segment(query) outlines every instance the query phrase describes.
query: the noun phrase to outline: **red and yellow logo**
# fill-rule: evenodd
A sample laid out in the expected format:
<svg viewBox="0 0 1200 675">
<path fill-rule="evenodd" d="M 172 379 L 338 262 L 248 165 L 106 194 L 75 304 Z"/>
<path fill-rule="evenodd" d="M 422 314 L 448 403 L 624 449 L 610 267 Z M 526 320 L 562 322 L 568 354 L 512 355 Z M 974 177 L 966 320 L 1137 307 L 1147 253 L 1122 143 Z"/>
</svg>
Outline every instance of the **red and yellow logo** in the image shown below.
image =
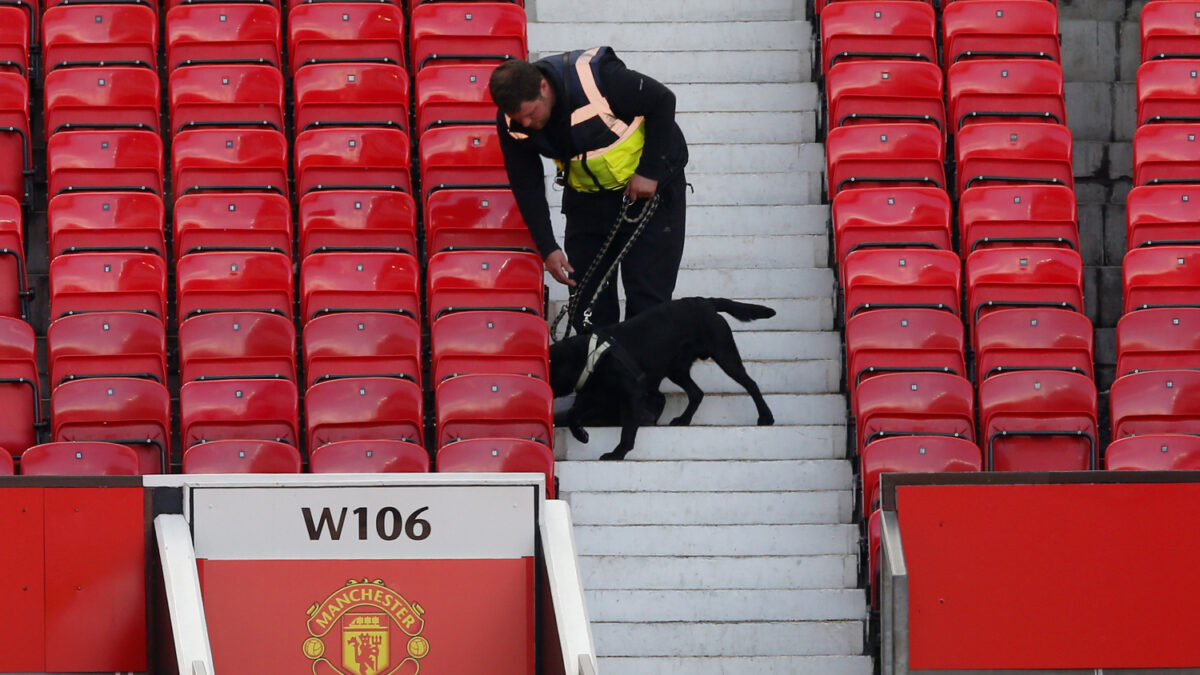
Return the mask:
<svg viewBox="0 0 1200 675">
<path fill-rule="evenodd" d="M 313 675 L 414 675 L 420 671 L 420 659 L 428 654 L 430 644 L 421 634 L 424 628 L 423 609 L 384 585 L 383 580 L 363 581 L 352 580 L 321 602 L 313 604 L 308 611 L 307 625 L 310 636 L 304 641 L 302 649 L 305 656 L 313 660 Z"/>
</svg>

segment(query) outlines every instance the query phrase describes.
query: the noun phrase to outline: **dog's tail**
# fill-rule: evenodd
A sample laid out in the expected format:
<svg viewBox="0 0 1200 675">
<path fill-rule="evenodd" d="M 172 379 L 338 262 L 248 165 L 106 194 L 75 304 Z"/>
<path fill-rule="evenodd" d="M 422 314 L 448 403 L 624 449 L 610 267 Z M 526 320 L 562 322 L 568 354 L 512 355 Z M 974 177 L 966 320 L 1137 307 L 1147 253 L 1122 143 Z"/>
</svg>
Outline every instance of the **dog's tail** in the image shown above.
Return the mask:
<svg viewBox="0 0 1200 675">
<path fill-rule="evenodd" d="M 766 306 L 735 301 L 723 298 L 708 298 L 709 301 L 717 311 L 725 313 L 740 321 L 748 321 L 773 317 L 776 313 L 774 309 Z"/>
</svg>

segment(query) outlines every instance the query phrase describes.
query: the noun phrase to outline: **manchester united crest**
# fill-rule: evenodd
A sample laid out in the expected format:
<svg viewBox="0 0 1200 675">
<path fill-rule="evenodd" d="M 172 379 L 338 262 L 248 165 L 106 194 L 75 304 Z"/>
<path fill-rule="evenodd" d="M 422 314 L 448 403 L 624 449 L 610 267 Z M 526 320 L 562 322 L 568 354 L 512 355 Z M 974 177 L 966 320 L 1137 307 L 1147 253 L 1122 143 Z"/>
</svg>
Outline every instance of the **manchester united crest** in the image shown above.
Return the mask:
<svg viewBox="0 0 1200 675">
<path fill-rule="evenodd" d="M 421 634 L 424 628 L 423 609 L 386 586 L 382 580 L 363 581 L 351 580 L 343 587 L 309 608 L 307 624 L 309 636 L 302 645 L 303 654 L 313 661 L 313 675 L 414 675 L 420 671 L 420 660 L 429 652 L 429 643 Z"/>
</svg>

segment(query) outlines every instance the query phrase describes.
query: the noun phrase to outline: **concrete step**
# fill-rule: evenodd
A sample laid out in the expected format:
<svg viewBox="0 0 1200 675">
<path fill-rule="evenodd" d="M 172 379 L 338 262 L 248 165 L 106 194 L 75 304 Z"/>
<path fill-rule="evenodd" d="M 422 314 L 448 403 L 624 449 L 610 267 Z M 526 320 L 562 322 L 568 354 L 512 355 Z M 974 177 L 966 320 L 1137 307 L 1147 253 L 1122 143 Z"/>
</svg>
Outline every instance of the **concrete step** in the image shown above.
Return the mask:
<svg viewBox="0 0 1200 675">
<path fill-rule="evenodd" d="M 581 556 L 579 562 L 584 587 L 591 590 L 640 589 L 680 590 L 691 589 L 854 588 L 857 582 L 857 555 L 833 555 L 817 556 L 796 556 L 723 557 L 701 556 Z"/>
<path fill-rule="evenodd" d="M 721 623 L 716 622 L 608 623 L 593 624 L 597 653 L 642 657 L 665 656 L 673 657 L 834 655 L 860 653 L 863 647 L 862 625 L 855 621 L 789 621 L 769 622 Z"/>
<path fill-rule="evenodd" d="M 808 48 L 801 50 L 784 49 L 772 50 L 742 49 L 736 50 L 662 51 L 620 51 L 620 56 L 629 68 L 645 74 L 669 86 L 685 83 L 794 83 L 808 82 L 811 78 L 813 57 Z M 540 57 L 547 54 L 538 53 L 530 56 Z M 549 55 L 560 50 L 550 50 Z"/>
<path fill-rule="evenodd" d="M 689 144 L 689 168 L 715 173 L 820 172 L 825 170 L 824 146 L 818 143 L 761 143 L 747 144 L 730 135 L 728 142 L 694 143 Z"/>
<path fill-rule="evenodd" d="M 688 237 L 686 244 L 686 263 L 688 267 L 740 269 L 795 267 L 825 267 L 829 252 L 829 241 L 824 235 L 779 235 L 767 236 L 745 235 L 723 235 L 715 236 L 695 235 Z"/>
<path fill-rule="evenodd" d="M 665 2 L 649 3 L 642 0 L 619 0 L 586 6 L 564 0 L 538 0 L 527 8 L 533 10 L 529 15 L 529 22 L 672 22 L 782 21 L 806 19 L 804 4 L 793 0 L 757 0 L 752 3 L 730 3 L 724 0 L 690 0 L 686 2 Z"/>
<path fill-rule="evenodd" d="M 622 675 L 727 675 L 732 672 L 741 675 L 873 675 L 873 662 L 870 656 L 791 656 L 769 657 L 607 657 L 601 656 L 598 661 L 598 667 L 601 673 L 618 673 Z"/>
<path fill-rule="evenodd" d="M 836 359 L 816 360 L 751 360 L 743 354 L 743 363 L 749 375 L 758 385 L 763 394 L 808 394 L 835 393 L 839 391 L 841 378 L 841 361 Z M 705 394 L 705 399 L 711 394 L 730 394 L 745 393 L 745 389 L 729 377 L 713 361 L 701 361 L 694 364 L 690 374 L 696 383 Z M 669 380 L 664 380 L 660 386 L 662 392 L 682 394 L 682 388 Z M 670 418 L 662 418 L 661 423 L 666 424 Z"/>
<path fill-rule="evenodd" d="M 844 457 L 846 444 L 846 426 L 832 424 L 824 426 L 747 426 L 713 427 L 692 426 L 684 427 L 643 427 L 638 431 L 636 458 L 645 461 L 721 460 L 734 459 L 754 460 L 783 459 L 831 459 Z M 590 443 L 586 445 L 575 440 L 566 429 L 556 429 L 555 452 L 559 461 L 594 460 L 600 453 L 600 448 L 615 447 L 621 430 L 614 427 L 594 427 L 589 429 Z"/>
<path fill-rule="evenodd" d="M 573 521 L 576 525 L 595 524 L 668 524 L 691 525 L 714 524 L 814 524 L 834 522 L 849 522 L 853 512 L 853 497 L 850 491 L 838 490 L 806 491 L 758 491 L 717 493 L 703 492 L 661 492 L 639 491 L 601 492 L 563 490 L 563 498 L 570 503 Z"/>
<path fill-rule="evenodd" d="M 528 44 L 539 53 L 571 51 L 589 45 L 606 45 L 612 47 L 623 59 L 626 52 L 643 52 L 649 45 L 662 52 L 765 50 L 783 50 L 806 51 L 812 47 L 812 25 L 809 21 L 786 20 L 754 21 L 739 20 L 715 22 L 688 20 L 681 22 L 667 22 L 613 23 L 572 21 L 560 22 L 530 21 L 527 28 Z"/>
<path fill-rule="evenodd" d="M 804 143 L 813 144 L 817 142 L 815 127 L 816 113 L 812 111 L 762 112 L 679 112 L 675 117 L 690 144 L 715 143 L 735 143 L 748 144 L 771 143 Z M 694 169 L 716 173 L 721 172 L 720 168 L 689 164 Z M 820 171 L 825 168 L 822 162 L 810 170 Z"/>
<path fill-rule="evenodd" d="M 845 397 L 841 394 L 766 394 L 764 397 L 775 418 L 775 425 L 834 424 L 844 422 L 847 414 Z M 707 395 L 692 420 L 692 425 L 705 426 L 753 425 L 757 420 L 757 411 L 751 398 L 744 394 L 717 394 Z M 679 415 L 686 406 L 686 397 L 668 393 L 662 419 L 669 420 Z"/>
<path fill-rule="evenodd" d="M 841 360 L 842 337 L 836 332 L 766 331 L 744 330 L 737 334 L 736 338 L 740 353 L 746 360 Z"/>
<path fill-rule="evenodd" d="M 636 464 L 617 462 L 563 462 L 555 469 L 563 492 L 623 492 L 638 491 L 691 493 L 700 491 L 709 492 L 840 490 L 850 488 L 852 479 L 850 463 L 838 460 L 757 460 L 753 461 L 643 461 Z"/>
<path fill-rule="evenodd" d="M 767 305 L 777 310 L 776 316 L 768 319 L 745 323 L 734 321 L 729 324 L 736 333 L 747 331 L 821 331 L 833 329 L 833 300 L 831 295 L 826 297 L 781 298 L 777 297 L 761 298 L 742 296 L 730 296 L 739 300 Z M 566 287 L 558 284 L 546 276 L 550 289 L 550 312 L 551 322 L 566 303 L 567 293 Z M 678 298 L 696 295 L 712 296 L 723 292 L 718 286 L 702 290 L 694 285 L 683 291 L 677 286 L 674 297 Z M 688 274 L 690 270 L 681 270 L 681 276 Z M 619 293 L 623 298 L 623 292 L 618 284 Z M 560 324 L 559 329 L 560 334 L 564 327 Z M 621 300 L 622 312 L 625 303 Z"/>
<path fill-rule="evenodd" d="M 858 552 L 858 527 L 854 525 L 832 525 L 805 524 L 801 525 L 705 526 L 575 526 L 576 552 L 581 555 L 683 556 L 690 555 L 723 556 L 778 556 L 843 555 Z M 647 616 L 644 620 L 676 620 L 671 618 Z M 690 618 L 721 618 L 704 614 L 697 614 Z M 602 614 L 593 613 L 592 620 L 606 620 Z M 858 618 L 838 615 L 825 618 Z M 778 619 L 813 617 L 772 617 Z"/>
<path fill-rule="evenodd" d="M 676 95 L 678 112 L 690 112 L 696 110 L 715 112 L 785 111 L 803 110 L 818 111 L 821 93 L 816 83 L 808 82 L 784 83 L 752 83 L 673 83 L 669 86 Z"/>
<path fill-rule="evenodd" d="M 860 620 L 866 617 L 865 593 L 858 589 L 806 589 L 794 590 L 774 589 L 767 590 L 604 591 L 586 591 L 586 603 L 593 622 L 717 621 L 803 621 Z"/>
<path fill-rule="evenodd" d="M 689 237 L 694 235 L 775 234 L 808 234 L 828 236 L 830 211 L 828 206 L 819 204 L 747 205 L 723 205 L 689 204 L 686 227 Z M 565 218 L 556 205 L 551 210 L 551 222 L 559 243 L 563 241 Z"/>
</svg>

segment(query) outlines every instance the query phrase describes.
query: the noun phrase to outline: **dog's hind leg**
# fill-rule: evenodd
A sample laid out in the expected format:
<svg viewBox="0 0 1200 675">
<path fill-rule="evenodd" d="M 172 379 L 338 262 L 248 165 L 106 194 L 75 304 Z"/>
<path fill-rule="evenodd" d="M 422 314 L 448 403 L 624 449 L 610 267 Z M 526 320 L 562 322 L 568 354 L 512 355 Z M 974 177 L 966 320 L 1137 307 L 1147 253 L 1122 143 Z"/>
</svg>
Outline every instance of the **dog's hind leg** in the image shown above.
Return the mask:
<svg viewBox="0 0 1200 675">
<path fill-rule="evenodd" d="M 745 368 L 731 331 L 726 323 L 725 330 L 715 337 L 715 345 L 711 356 L 720 368 L 732 379 L 744 388 L 754 401 L 758 414 L 757 425 L 762 426 L 774 425 L 774 418 L 756 382 L 750 377 Z"/>
<path fill-rule="evenodd" d="M 633 449 L 637 432 L 645 403 L 645 390 L 638 386 L 624 388 L 620 402 L 621 432 L 619 443 L 613 450 L 600 456 L 600 460 L 622 460 Z"/>
<path fill-rule="evenodd" d="M 689 425 L 703 398 L 704 393 L 691 377 L 689 367 L 673 369 L 668 373 L 667 378 L 682 388 L 687 396 L 687 404 L 685 409 L 681 414 L 670 421 L 670 426 L 684 426 Z"/>
</svg>

